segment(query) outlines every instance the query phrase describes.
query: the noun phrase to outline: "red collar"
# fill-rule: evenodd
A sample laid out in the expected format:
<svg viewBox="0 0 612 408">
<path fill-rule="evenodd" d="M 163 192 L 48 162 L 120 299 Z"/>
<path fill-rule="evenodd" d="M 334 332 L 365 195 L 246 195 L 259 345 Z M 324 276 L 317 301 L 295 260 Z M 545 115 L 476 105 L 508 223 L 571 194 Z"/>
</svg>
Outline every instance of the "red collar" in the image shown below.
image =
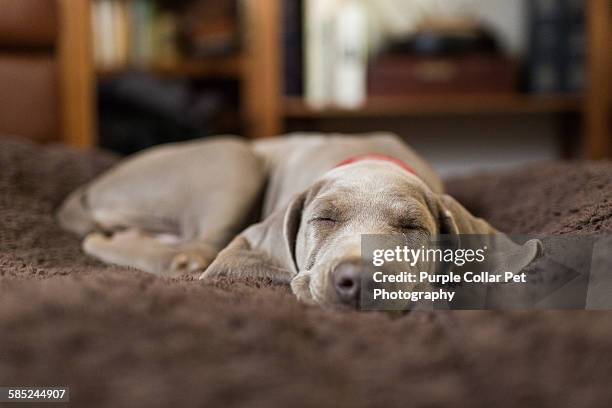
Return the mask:
<svg viewBox="0 0 612 408">
<path fill-rule="evenodd" d="M 335 167 L 339 167 L 366 160 L 374 160 L 385 161 L 390 162 L 402 168 L 408 172 L 418 177 L 418 175 L 415 170 L 404 162 L 398 159 L 388 156 L 380 154 L 365 154 L 363 155 L 353 156 L 346 159 L 337 164 Z"/>
</svg>

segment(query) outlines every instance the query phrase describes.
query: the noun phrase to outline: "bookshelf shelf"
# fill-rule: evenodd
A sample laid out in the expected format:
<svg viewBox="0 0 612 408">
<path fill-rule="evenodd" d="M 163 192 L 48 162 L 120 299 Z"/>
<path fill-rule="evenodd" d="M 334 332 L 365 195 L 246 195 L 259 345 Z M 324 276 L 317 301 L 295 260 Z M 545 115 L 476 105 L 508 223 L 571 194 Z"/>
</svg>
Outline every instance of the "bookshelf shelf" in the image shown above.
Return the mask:
<svg viewBox="0 0 612 408">
<path fill-rule="evenodd" d="M 286 98 L 284 105 L 284 117 L 289 118 L 314 118 L 365 117 L 385 117 L 421 115 L 456 114 L 546 114 L 580 112 L 583 106 L 583 98 L 579 96 L 535 96 L 516 94 L 466 95 L 454 95 L 429 95 L 423 96 L 371 98 L 364 106 L 356 109 L 348 109 L 328 108 L 319 110 L 308 107 L 301 98 Z"/>
<path fill-rule="evenodd" d="M 156 75 L 174 77 L 227 77 L 234 78 L 239 77 L 243 74 L 244 64 L 244 58 L 240 56 L 231 56 L 227 57 L 215 57 L 199 60 L 186 60 L 168 63 L 142 67 L 118 67 L 100 68 L 96 69 L 96 73 L 99 78 L 113 77 L 119 75 L 132 71 L 148 72 Z"/>
</svg>

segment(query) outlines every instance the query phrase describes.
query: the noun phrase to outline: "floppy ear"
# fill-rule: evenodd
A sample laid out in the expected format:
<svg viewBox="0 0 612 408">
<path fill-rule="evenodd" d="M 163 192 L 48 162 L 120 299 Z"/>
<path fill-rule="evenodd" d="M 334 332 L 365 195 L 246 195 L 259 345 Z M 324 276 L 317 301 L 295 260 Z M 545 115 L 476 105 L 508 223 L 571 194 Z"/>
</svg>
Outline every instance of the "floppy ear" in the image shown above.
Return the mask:
<svg viewBox="0 0 612 408">
<path fill-rule="evenodd" d="M 283 221 L 283 231 L 286 262 L 290 264 L 292 269 L 296 274 L 299 272 L 297 264 L 296 253 L 296 244 L 302 218 L 302 215 L 307 195 L 307 191 L 294 196 L 288 207 L 287 207 Z"/>
<path fill-rule="evenodd" d="M 262 222 L 249 227 L 234 239 L 226 248 L 222 250 L 214 261 L 200 277 L 201 280 L 221 276 L 229 276 L 241 278 L 254 277 L 272 279 L 276 281 L 289 282 L 297 273 L 295 254 L 295 246 L 301 220 L 302 211 L 306 196 L 305 192 L 294 197 L 286 208 L 275 212 Z"/>
<path fill-rule="evenodd" d="M 440 234 L 447 234 L 451 235 L 464 234 L 492 234 L 497 232 L 492 226 L 482 219 L 474 216 L 458 202 L 453 198 L 446 194 L 440 194 L 438 199 L 439 227 Z"/>
<path fill-rule="evenodd" d="M 543 250 L 541 241 L 537 239 L 530 240 L 521 245 L 514 242 L 506 235 L 498 231 L 485 221 L 474 216 L 453 198 L 445 194 L 441 194 L 437 200 L 439 224 L 439 234 L 457 236 L 452 240 L 456 248 L 475 249 L 481 248 L 486 246 L 490 255 L 485 262 L 489 272 L 496 273 L 511 272 L 518 273 L 542 254 Z"/>
</svg>

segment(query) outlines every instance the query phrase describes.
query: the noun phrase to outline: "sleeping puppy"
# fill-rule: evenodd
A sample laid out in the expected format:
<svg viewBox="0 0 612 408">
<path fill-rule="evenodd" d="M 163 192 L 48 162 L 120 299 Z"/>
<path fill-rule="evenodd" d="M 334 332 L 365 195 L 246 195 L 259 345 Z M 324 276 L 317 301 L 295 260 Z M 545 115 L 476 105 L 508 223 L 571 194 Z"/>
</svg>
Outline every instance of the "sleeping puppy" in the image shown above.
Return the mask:
<svg viewBox="0 0 612 408">
<path fill-rule="evenodd" d="M 401 234 L 414 245 L 438 234 L 489 234 L 493 237 L 504 237 L 482 220 L 473 216 L 455 200 L 444 193 L 440 179 L 427 163 L 397 137 L 390 134 L 379 133 L 355 136 L 298 134 L 250 143 L 227 137 L 157 147 L 133 156 L 70 195 L 57 213 L 61 225 L 85 237 L 83 244 L 85 252 L 106 262 L 134 267 L 163 276 L 199 273 L 204 280 L 220 276 L 263 277 L 289 283 L 299 300 L 316 304 L 358 306 L 362 277 L 360 236 L 364 234 Z M 520 253 L 517 272 L 538 255 L 539 243 L 531 241 L 521 246 L 502 238 L 510 253 Z"/>
</svg>

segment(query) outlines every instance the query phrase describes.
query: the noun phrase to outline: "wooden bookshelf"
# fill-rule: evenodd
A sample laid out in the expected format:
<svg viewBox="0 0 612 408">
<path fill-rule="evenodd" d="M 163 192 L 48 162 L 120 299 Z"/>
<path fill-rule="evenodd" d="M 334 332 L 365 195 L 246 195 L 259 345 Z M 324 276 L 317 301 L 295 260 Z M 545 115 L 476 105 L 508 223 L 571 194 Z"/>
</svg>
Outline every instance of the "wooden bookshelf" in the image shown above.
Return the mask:
<svg viewBox="0 0 612 408">
<path fill-rule="evenodd" d="M 582 116 L 583 130 L 582 135 L 572 135 L 568 137 L 581 137 L 583 157 L 595 159 L 612 157 L 612 52 L 610 38 L 612 38 L 612 8 L 609 0 L 588 0 L 587 5 L 588 58 L 587 73 L 589 85 L 583 96 L 539 96 L 520 94 L 490 95 L 460 95 L 418 96 L 391 98 L 372 98 L 360 108 L 349 110 L 330 107 L 322 110 L 313 109 L 299 98 L 282 98 L 282 119 L 368 118 L 377 117 L 413 117 L 419 115 L 447 115 L 451 114 L 472 115 L 495 114 L 549 114 L 558 115 L 562 124 L 568 114 L 578 114 Z M 564 134 L 572 131 L 564 129 Z"/>
<path fill-rule="evenodd" d="M 586 156 L 592 158 L 598 159 L 606 157 L 612 158 L 612 71 L 612 47 L 610 39 L 612 38 L 612 3 L 608 0 L 589 0 L 587 14 L 589 42 L 589 76 L 590 86 L 587 92 L 584 120 L 585 125 L 583 143 Z"/>
<path fill-rule="evenodd" d="M 583 98 L 576 96 L 532 96 L 517 94 L 466 95 L 450 95 L 432 95 L 424 96 L 371 98 L 364 106 L 354 109 L 348 109 L 328 108 L 321 110 L 310 108 L 301 98 L 286 98 L 284 105 L 284 115 L 288 118 L 327 118 L 350 117 L 389 117 L 423 115 L 459 114 L 463 115 L 480 114 L 546 114 L 580 112 L 583 106 Z"/>
<path fill-rule="evenodd" d="M 586 158 L 612 157 L 612 145 L 610 125 L 611 99 L 610 46 L 612 11 L 608 0 L 588 0 L 589 59 L 587 70 L 591 85 L 584 96 L 557 96 L 543 97 L 518 94 L 486 95 L 458 95 L 420 96 L 396 98 L 372 98 L 363 107 L 353 110 L 334 109 L 316 110 L 310 108 L 300 99 L 283 97 L 282 81 L 281 0 L 243 0 L 244 41 L 243 51 L 238 55 L 218 59 L 212 58 L 199 61 L 182 61 L 171 65 L 150 67 L 146 70 L 156 74 L 180 77 L 205 77 L 209 76 L 234 77 L 239 80 L 241 100 L 240 113 L 249 137 L 255 138 L 268 137 L 280 134 L 290 118 L 312 120 L 341 117 L 353 118 L 390 117 L 413 117 L 417 115 L 549 114 L 558 115 L 562 118 L 569 114 L 581 114 L 585 129 L 581 138 Z M 96 122 L 94 92 L 97 79 L 119 74 L 125 71 L 111 69 L 95 70 L 86 39 L 91 39 L 89 7 L 92 0 L 59 0 L 62 12 L 62 41 L 66 64 L 66 78 L 77 78 L 66 90 L 73 97 L 64 104 L 71 113 L 66 116 L 67 142 L 79 146 L 92 146 L 96 144 L 95 134 L 87 129 L 94 129 Z M 71 108 L 79 98 L 83 102 Z"/>
<path fill-rule="evenodd" d="M 98 80 L 108 78 L 132 71 L 147 72 L 156 75 L 172 77 L 207 78 L 234 78 L 239 81 L 241 90 L 240 115 L 249 136 L 255 138 L 277 135 L 281 132 L 279 109 L 281 90 L 280 65 L 278 60 L 279 48 L 276 43 L 280 34 L 280 0 L 245 0 L 241 2 L 244 9 L 241 17 L 244 23 L 243 44 L 242 50 L 236 55 L 179 61 L 167 64 L 158 64 L 147 67 L 123 67 L 95 68 L 92 49 L 91 12 L 92 0 L 57 0 L 60 7 L 61 48 L 63 65 L 62 74 L 66 97 L 63 102 L 65 115 L 64 138 L 66 143 L 76 147 L 88 148 L 97 145 L 96 129 L 97 125 L 96 87 Z"/>
<path fill-rule="evenodd" d="M 97 125 L 95 83 L 90 35 L 91 30 L 90 19 L 90 4 L 88 0 L 57 0 L 59 12 L 58 20 L 60 29 L 58 40 L 59 72 L 59 78 L 61 97 L 61 129 L 63 143 L 79 148 L 90 148 L 96 144 L 96 131 Z"/>
</svg>

